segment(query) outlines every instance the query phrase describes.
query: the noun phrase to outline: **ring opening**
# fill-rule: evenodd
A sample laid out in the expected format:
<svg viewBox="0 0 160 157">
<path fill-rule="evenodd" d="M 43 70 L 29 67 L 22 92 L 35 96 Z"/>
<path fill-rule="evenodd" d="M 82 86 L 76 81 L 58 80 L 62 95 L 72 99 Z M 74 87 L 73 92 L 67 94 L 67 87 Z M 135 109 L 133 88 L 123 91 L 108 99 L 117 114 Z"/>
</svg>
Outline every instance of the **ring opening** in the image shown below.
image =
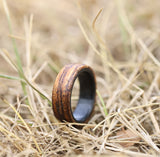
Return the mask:
<svg viewBox="0 0 160 157">
<path fill-rule="evenodd" d="M 95 100 L 95 91 L 96 87 L 95 86 L 95 82 L 93 74 L 89 69 L 84 69 L 86 70 L 82 70 L 77 76 L 80 84 L 80 89 L 79 98 L 77 106 L 73 112 L 73 116 L 76 121 L 79 122 L 84 122 L 90 115 L 92 111 Z"/>
<path fill-rule="evenodd" d="M 74 112 L 74 111 L 76 108 L 78 103 L 80 92 L 80 85 L 79 80 L 77 77 L 76 80 L 74 82 L 74 87 L 72 89 L 71 102 L 71 108 L 73 112 Z"/>
</svg>

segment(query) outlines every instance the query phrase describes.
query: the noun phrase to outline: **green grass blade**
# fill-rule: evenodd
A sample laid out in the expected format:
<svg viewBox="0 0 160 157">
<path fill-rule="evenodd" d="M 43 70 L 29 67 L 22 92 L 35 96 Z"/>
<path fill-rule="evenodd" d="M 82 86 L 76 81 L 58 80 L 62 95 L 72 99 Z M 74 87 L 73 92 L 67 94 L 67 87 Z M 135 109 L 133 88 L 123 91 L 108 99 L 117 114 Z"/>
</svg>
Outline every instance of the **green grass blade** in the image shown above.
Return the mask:
<svg viewBox="0 0 160 157">
<path fill-rule="evenodd" d="M 51 69 L 52 70 L 58 74 L 60 70 L 58 66 L 56 64 L 52 65 L 51 63 L 48 63 L 48 65 Z"/>
<path fill-rule="evenodd" d="M 16 80 L 20 81 L 25 82 L 24 80 L 18 77 L 11 76 L 2 74 L 0 74 L 0 78 L 3 78 L 12 80 Z"/>
<path fill-rule="evenodd" d="M 22 76 L 25 78 L 23 79 L 17 77 L 6 75 L 0 74 L 0 78 L 3 78 L 13 80 L 17 80 L 29 85 L 30 86 L 38 93 L 39 93 L 39 94 L 42 98 L 47 100 L 50 106 L 52 105 L 52 102 L 42 93 L 37 89 L 35 88 L 37 87 L 35 87 L 29 82 L 25 76 Z"/>
<path fill-rule="evenodd" d="M 99 91 L 97 89 L 96 92 L 100 100 L 103 107 L 104 112 L 107 117 L 108 113 L 103 99 Z"/>
<path fill-rule="evenodd" d="M 20 78 L 24 79 L 23 78 L 23 75 L 20 74 L 24 72 L 23 71 L 21 60 L 20 57 L 16 43 L 15 39 L 13 38 L 12 37 L 12 42 L 14 50 L 15 55 L 16 57 L 16 61 L 17 65 Z M 8 23 L 9 29 L 10 34 L 12 34 L 13 31 L 12 30 L 11 18 L 10 17 L 8 8 L 7 4 L 5 0 L 3 0 L 3 4 L 7 19 Z M 26 95 L 27 95 L 26 85 L 25 83 L 21 81 L 21 85 L 25 96 Z M 28 98 L 26 101 L 27 104 L 29 104 Z"/>
</svg>

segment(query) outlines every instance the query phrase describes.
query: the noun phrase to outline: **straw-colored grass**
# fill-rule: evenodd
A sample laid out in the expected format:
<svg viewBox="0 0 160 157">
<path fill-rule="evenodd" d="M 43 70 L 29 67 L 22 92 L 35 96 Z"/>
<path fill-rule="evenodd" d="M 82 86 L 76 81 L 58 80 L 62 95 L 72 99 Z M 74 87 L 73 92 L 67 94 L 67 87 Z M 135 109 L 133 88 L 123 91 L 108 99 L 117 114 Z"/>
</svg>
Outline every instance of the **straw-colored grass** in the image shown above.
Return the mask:
<svg viewBox="0 0 160 157">
<path fill-rule="evenodd" d="M 11 0 L 0 0 L 0 66 L 0 121 L 0 156 L 49 156 L 93 156 L 122 157 L 143 156 L 147 157 L 160 155 L 160 49 L 160 0 L 143 0 L 139 1 L 133 0 L 80 0 L 76 1 L 72 0 L 68 1 L 62 0 L 28 0 L 24 1 L 20 0 L 15 1 Z M 54 116 L 51 104 L 51 95 L 54 82 L 57 74 L 62 67 L 69 63 L 84 63 L 90 65 L 94 70 L 96 74 L 97 84 L 97 101 L 93 115 L 88 124 L 83 124 L 81 129 L 76 128 L 72 123 L 63 123 L 58 121 Z M 77 95 L 72 99 L 77 101 Z M 78 90 L 75 86 L 75 91 Z"/>
</svg>

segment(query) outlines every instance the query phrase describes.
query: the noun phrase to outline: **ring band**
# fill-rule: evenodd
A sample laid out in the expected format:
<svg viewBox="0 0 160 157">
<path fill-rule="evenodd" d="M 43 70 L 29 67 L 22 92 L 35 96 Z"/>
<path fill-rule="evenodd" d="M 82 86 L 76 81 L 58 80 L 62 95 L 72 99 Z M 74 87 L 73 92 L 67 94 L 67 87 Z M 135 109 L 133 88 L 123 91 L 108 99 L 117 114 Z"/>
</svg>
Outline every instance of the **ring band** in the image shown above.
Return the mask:
<svg viewBox="0 0 160 157">
<path fill-rule="evenodd" d="M 52 100 L 53 110 L 56 117 L 58 119 L 61 121 L 64 121 L 80 123 L 87 122 L 89 119 L 94 107 L 95 102 L 96 88 L 96 83 L 95 76 L 93 71 L 89 66 L 82 64 L 70 64 L 65 66 L 64 66 L 57 76 L 56 80 L 54 84 L 52 95 Z M 78 103 L 74 111 L 72 111 L 71 106 L 71 99 L 72 91 L 74 83 L 77 78 L 78 78 L 80 85 L 80 91 Z"/>
</svg>

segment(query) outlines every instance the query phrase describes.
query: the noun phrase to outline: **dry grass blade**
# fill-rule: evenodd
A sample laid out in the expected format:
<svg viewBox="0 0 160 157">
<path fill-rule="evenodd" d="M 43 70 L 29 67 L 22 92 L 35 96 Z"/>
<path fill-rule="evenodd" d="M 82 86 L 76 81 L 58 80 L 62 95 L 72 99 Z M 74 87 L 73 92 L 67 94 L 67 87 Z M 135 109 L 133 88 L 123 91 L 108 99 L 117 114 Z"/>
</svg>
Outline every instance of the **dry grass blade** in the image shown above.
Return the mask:
<svg viewBox="0 0 160 157">
<path fill-rule="evenodd" d="M 19 118 L 22 122 L 30 134 L 39 152 L 40 155 L 42 153 L 40 148 L 37 142 L 34 137 L 32 132 L 24 120 L 14 107 L 13 105 L 8 102 L 8 101 L 4 99 L 3 101 L 5 101 L 3 102 L 10 106 Z"/>
</svg>

